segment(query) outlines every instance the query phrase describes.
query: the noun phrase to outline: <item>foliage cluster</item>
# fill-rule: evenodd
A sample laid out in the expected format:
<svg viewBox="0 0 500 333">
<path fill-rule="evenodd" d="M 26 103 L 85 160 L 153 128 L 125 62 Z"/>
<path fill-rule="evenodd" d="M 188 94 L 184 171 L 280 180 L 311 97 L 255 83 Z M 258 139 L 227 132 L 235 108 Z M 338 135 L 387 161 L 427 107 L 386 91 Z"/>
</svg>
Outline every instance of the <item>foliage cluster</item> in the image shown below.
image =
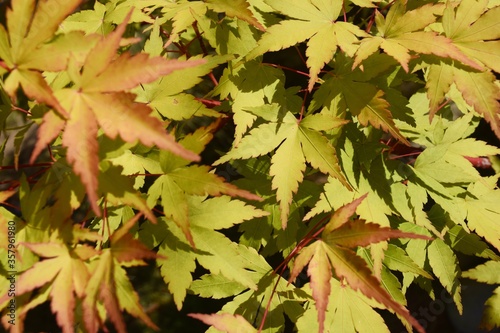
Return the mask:
<svg viewBox="0 0 500 333">
<path fill-rule="evenodd" d="M 500 148 L 471 136 L 483 118 L 500 138 L 500 86 L 496 77 L 500 70 L 500 4 L 499 0 L 427 1 L 325 0 L 114 0 L 85 2 L 78 0 L 11 0 L 0 28 L 2 172 L 14 171 L 2 178 L 0 231 L 2 325 L 11 332 L 22 332 L 26 314 L 47 301 L 62 332 L 98 332 L 108 326 L 125 333 L 124 312 L 156 330 L 129 278 L 129 268 L 154 261 L 179 310 L 189 292 L 201 298 L 225 299 L 225 304 L 217 314 L 190 314 L 211 326 L 207 332 L 389 332 L 385 318 L 396 315 L 408 331 L 426 329 L 408 312 L 405 293 L 414 284 L 432 298 L 444 287 L 461 314 L 463 278 L 500 285 L 500 190 L 498 186 Z M 488 329 L 500 326 L 500 291 L 498 287 L 485 304 L 481 327 Z M 16 272 L 16 325 L 9 316 L 11 272 Z M 461 256 L 481 258 L 478 267 L 461 272 Z M 36 129 L 36 143 L 30 142 L 30 133 Z"/>
</svg>

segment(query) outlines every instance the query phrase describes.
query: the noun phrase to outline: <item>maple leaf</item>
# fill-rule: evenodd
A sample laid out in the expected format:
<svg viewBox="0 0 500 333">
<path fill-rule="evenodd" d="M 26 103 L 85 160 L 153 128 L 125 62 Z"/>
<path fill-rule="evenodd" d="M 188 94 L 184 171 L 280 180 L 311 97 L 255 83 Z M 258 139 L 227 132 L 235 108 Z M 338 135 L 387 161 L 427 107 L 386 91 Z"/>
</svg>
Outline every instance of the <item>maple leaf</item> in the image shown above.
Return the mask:
<svg viewBox="0 0 500 333">
<path fill-rule="evenodd" d="M 56 316 L 57 323 L 65 333 L 69 332 L 73 332 L 74 322 L 74 311 L 76 303 L 75 295 L 79 298 L 83 298 L 90 275 L 85 261 L 98 253 L 89 246 L 79 246 L 74 249 L 70 249 L 65 245 L 58 243 L 24 243 L 23 245 L 38 255 L 47 259 L 40 261 L 22 274 L 17 282 L 16 291 L 16 295 L 22 295 L 45 285 L 49 284 L 48 292 L 51 299 L 51 310 Z M 4 299 L 0 299 L 1 304 Z"/>
<path fill-rule="evenodd" d="M 197 195 L 204 195 L 219 196 L 224 194 L 232 196 L 237 196 L 251 200 L 263 200 L 259 196 L 228 183 L 221 177 L 210 171 L 210 166 L 189 166 L 189 161 L 177 156 L 177 158 L 170 153 L 165 152 L 159 159 L 166 162 L 161 165 L 163 174 L 159 176 L 151 186 L 148 191 L 149 196 L 147 201 L 150 207 L 154 207 L 159 199 L 164 210 L 163 211 L 166 217 L 170 218 L 180 227 L 189 243 L 194 247 L 196 246 L 193 240 L 190 229 L 188 201 L 190 196 Z M 181 140 L 180 144 L 187 148 L 200 154 L 213 137 L 212 132 L 217 128 L 218 120 L 209 126 L 200 128 L 190 135 Z"/>
<path fill-rule="evenodd" d="M 410 50 L 422 54 L 432 54 L 440 57 L 453 59 L 473 68 L 482 69 L 482 66 L 478 64 L 462 53 L 458 47 L 453 44 L 451 39 L 431 31 L 421 31 L 426 27 L 435 22 L 437 14 L 443 10 L 443 4 L 428 4 L 406 12 L 406 1 L 397 1 L 391 7 L 385 17 L 377 10 L 375 20 L 380 36 L 373 36 L 362 40 L 356 53 L 355 60 L 353 64 L 353 69 L 369 56 L 375 53 L 379 48 L 399 62 L 406 72 L 409 72 Z"/>
<path fill-rule="evenodd" d="M 252 59 L 268 51 L 277 51 L 308 40 L 306 53 L 307 59 L 306 63 L 310 71 L 310 77 L 308 87 L 310 92 L 318 78 L 318 74 L 324 66 L 332 59 L 338 48 L 347 54 L 353 56 L 357 48 L 358 37 L 363 37 L 368 35 L 352 23 L 336 21 L 342 10 L 342 3 L 337 1 L 329 1 L 295 0 L 291 1 L 281 0 L 271 0 L 266 3 L 283 14 L 294 19 L 282 20 L 279 24 L 269 27 L 258 43 L 257 47 L 246 56 L 246 60 Z M 293 35 L 289 31 L 294 31 Z"/>
<path fill-rule="evenodd" d="M 158 329 L 155 324 L 151 321 L 140 305 L 138 296 L 128 278 L 122 266 L 131 267 L 129 266 L 145 265 L 144 259 L 153 259 L 158 257 L 156 253 L 150 251 L 139 241 L 133 238 L 129 231 L 141 215 L 138 214 L 113 233 L 110 238 L 110 248 L 103 250 L 97 259 L 91 262 L 90 277 L 84 291 L 85 295 L 83 302 L 83 316 L 85 326 L 88 332 L 96 333 L 102 324 L 97 308 L 98 302 L 102 302 L 111 320 L 118 332 L 126 332 L 125 325 L 122 314 L 123 310 L 141 319 L 151 328 Z"/>
<path fill-rule="evenodd" d="M 436 239 L 431 242 L 428 247 L 428 259 L 434 273 L 445 288 L 452 297 L 460 314 L 462 313 L 463 309 L 461 298 L 461 285 L 458 278 L 461 272 L 456 255 L 449 246 L 439 239 Z"/>
<path fill-rule="evenodd" d="M 105 194 L 107 201 L 116 205 L 127 205 L 135 208 L 141 211 L 147 219 L 154 223 L 156 222 L 156 218 L 147 205 L 146 200 L 143 199 L 138 192 L 134 191 L 131 179 L 121 174 L 121 168 L 112 166 L 105 162 L 101 163 L 101 172 L 99 175 L 99 192 Z"/>
<path fill-rule="evenodd" d="M 291 112 L 287 112 L 282 123 L 273 122 L 265 123 L 254 129 L 241 140 L 240 144 L 214 163 L 215 165 L 223 163 L 232 159 L 246 159 L 266 154 L 278 147 L 271 160 L 270 176 L 273 176 L 272 188 L 276 190 L 277 199 L 280 203 L 282 228 L 286 228 L 292 196 L 298 191 L 298 186 L 302 181 L 306 161 L 310 163 L 313 167 L 338 179 L 348 188 L 351 188 L 344 177 L 338 164 L 335 151 L 326 138 L 317 129 L 329 129 L 339 127 L 347 122 L 340 119 L 326 115 L 305 117 L 302 121 L 298 121 Z M 323 121 L 312 120 L 318 117 Z"/>
<path fill-rule="evenodd" d="M 207 0 L 207 7 L 219 13 L 224 13 L 230 17 L 236 17 L 247 22 L 262 31 L 265 31 L 265 27 L 255 18 L 253 13 L 250 9 L 250 3 L 246 0 Z"/>
<path fill-rule="evenodd" d="M 409 145 L 409 141 L 403 136 L 394 122 L 391 110 L 392 107 L 388 101 L 384 91 L 371 82 L 367 82 L 374 73 L 369 69 L 373 66 L 377 66 L 376 72 L 385 70 L 385 68 L 376 65 L 384 56 L 378 55 L 370 57 L 364 64 L 366 68 L 364 73 L 358 69 L 351 69 L 352 59 L 340 55 L 335 58 L 335 68 L 314 94 L 314 99 L 329 109 L 335 116 L 341 116 L 347 109 L 352 114 L 357 117 L 358 121 L 364 126 L 372 125 L 373 127 L 389 133 L 403 143 Z M 314 103 L 311 109 L 316 107 Z"/>
<path fill-rule="evenodd" d="M 315 300 L 318 313 L 319 331 L 323 333 L 326 310 L 331 289 L 330 282 L 333 268 L 337 277 L 340 281 L 345 280 L 352 289 L 359 290 L 368 297 L 373 299 L 391 309 L 411 323 L 420 332 L 425 332 L 420 324 L 411 316 L 406 308 L 392 299 L 385 289 L 381 286 L 379 281 L 375 278 L 363 259 L 358 256 L 350 249 L 359 246 L 364 246 L 386 240 L 390 238 L 408 238 L 431 239 L 426 236 L 395 230 L 358 220 L 350 221 L 350 217 L 355 213 L 356 209 L 366 196 L 365 195 L 335 211 L 330 220 L 323 230 L 321 239 L 302 249 L 295 261 L 289 281 L 293 281 L 308 263 L 308 275 L 311 280 L 312 295 Z"/>
<path fill-rule="evenodd" d="M 499 57 L 500 48 L 497 17 L 500 9 L 496 7 L 484 13 L 488 2 L 481 0 L 475 1 L 461 1 L 457 7 L 449 1 L 443 15 L 443 28 L 446 35 L 464 54 L 482 63 L 496 72 L 500 72 Z M 428 77 L 426 85 L 430 106 L 430 115 L 431 119 L 438 109 L 453 83 L 454 83 L 467 103 L 473 107 L 475 111 L 482 115 L 490 125 L 495 134 L 500 138 L 500 118 L 498 110 L 500 109 L 500 89 L 496 83 L 495 75 L 489 70 L 478 72 L 471 72 L 463 68 L 462 64 L 457 64 L 445 62 L 431 63 L 427 72 Z"/>
<path fill-rule="evenodd" d="M 357 332 L 364 333 L 373 332 L 388 333 L 390 332 L 382 316 L 373 308 L 381 308 L 382 306 L 365 296 L 361 293 L 345 287 L 341 282 L 335 279 L 331 279 L 330 283 L 332 287 L 332 291 L 328 301 L 329 307 L 325 319 L 325 329 L 330 332 Z M 319 328 L 319 324 L 317 318 L 317 311 L 315 307 L 309 307 L 297 321 L 297 327 L 299 332 L 305 331 L 312 332 L 317 332 Z"/>
<path fill-rule="evenodd" d="M 469 186 L 469 193 L 464 199 L 457 202 L 455 206 L 461 206 L 461 211 L 465 208 L 467 216 L 467 225 L 470 229 L 475 231 L 479 235 L 483 237 L 498 250 L 500 250 L 500 226 L 496 222 L 500 213 L 499 207 L 493 203 L 500 199 L 500 191 L 497 187 L 496 189 L 487 188 L 482 184 L 476 183 Z"/>
<path fill-rule="evenodd" d="M 225 313 L 213 314 L 208 315 L 206 314 L 195 313 L 191 313 L 187 315 L 203 322 L 208 325 L 210 325 L 219 330 L 228 333 L 256 333 L 257 331 L 245 318 L 240 315 L 233 315 Z"/>
<path fill-rule="evenodd" d="M 486 11 L 488 4 L 488 0 L 466 0 L 458 3 L 451 2 L 447 2 L 445 10 L 443 14 L 442 23 L 446 36 L 452 40 L 454 44 L 467 56 L 481 63 L 497 72 L 500 72 L 500 67 L 499 63 L 500 59 L 500 44 L 498 40 L 500 38 L 498 17 L 500 10 L 498 6 Z"/>
<path fill-rule="evenodd" d="M 253 267 L 255 278 L 258 283 L 257 290 L 248 290 L 240 294 L 231 301 L 225 304 L 217 314 L 225 316 L 229 314 L 242 315 L 247 321 L 255 323 L 261 322 L 261 327 L 259 328 L 261 332 L 277 332 L 285 323 L 285 315 L 295 318 L 303 312 L 300 302 L 308 301 L 312 298 L 307 294 L 290 284 L 280 276 L 272 272 L 272 267 L 263 260 L 257 261 L 253 258 L 255 264 Z M 213 332 L 218 331 L 214 326 L 206 332 Z"/>
<path fill-rule="evenodd" d="M 233 242 L 216 230 L 228 228 L 243 221 L 267 215 L 269 213 L 244 204 L 238 200 L 230 200 L 230 197 L 225 196 L 207 199 L 197 196 L 189 196 L 188 201 L 188 208 L 191 234 L 197 250 L 193 250 L 190 244 L 184 240 L 182 232 L 179 228 L 171 228 L 171 222 L 163 219 L 157 227 L 152 227 L 149 232 L 157 235 L 161 232 L 164 238 L 157 241 L 161 243 L 158 253 L 165 257 L 157 260 L 161 273 L 173 296 L 178 309 L 181 309 L 186 292 L 192 281 L 192 273 L 196 267 L 195 260 L 213 274 L 220 274 L 232 281 L 234 281 L 247 288 L 255 289 L 256 287 L 252 274 L 248 269 L 255 270 L 255 265 L 264 261 L 254 250 Z M 220 206 L 225 207 L 225 214 L 220 214 Z"/>
<path fill-rule="evenodd" d="M 138 99 L 146 103 L 160 114 L 168 119 L 179 120 L 188 119 L 197 116 L 222 117 L 223 115 L 205 106 L 191 94 L 185 93 L 183 91 L 191 88 L 202 81 L 202 76 L 206 75 L 212 71 L 215 67 L 232 57 L 227 56 L 209 56 L 205 57 L 192 57 L 187 61 L 194 61 L 201 59 L 207 62 L 197 66 L 177 70 L 165 78 L 161 79 L 149 84 L 141 84 L 141 89 L 134 90 L 138 95 Z M 171 82 L 176 82 L 175 86 Z"/>
<path fill-rule="evenodd" d="M 239 144 L 243 136 L 256 120 L 257 116 L 251 112 L 251 109 L 258 107 L 268 107 L 269 101 L 276 102 L 281 102 L 280 105 L 286 105 L 286 101 L 283 101 L 282 95 L 286 95 L 284 86 L 285 76 L 282 70 L 270 66 L 266 66 L 260 62 L 256 61 L 251 61 L 232 70 L 225 69 L 219 84 L 214 90 L 213 94 L 219 94 L 221 99 L 231 98 L 232 102 L 231 108 L 233 113 L 233 119 L 236 125 L 235 134 L 235 145 Z M 258 86 L 258 89 L 253 88 Z"/>
<path fill-rule="evenodd" d="M 246 22 L 264 32 L 265 27 L 257 20 L 252 10 L 251 4 L 245 0 L 210 0 L 208 1 L 201 1 L 179 2 L 172 4 L 167 4 L 163 6 L 164 15 L 164 19 L 168 19 L 172 20 L 172 30 L 166 45 L 178 41 L 181 32 L 191 27 L 195 24 L 203 24 L 202 20 L 207 20 L 206 13 L 208 9 L 212 10 L 218 13 L 223 13 L 230 17 L 236 17 Z"/>
<path fill-rule="evenodd" d="M 62 21 L 80 4 L 82 0 L 69 0 L 62 3 L 57 0 L 50 0 L 39 2 L 32 0 L 12 0 L 6 11 L 7 31 L 4 26 L 0 25 L 0 57 L 9 69 L 10 73 L 3 86 L 5 90 L 13 100 L 15 100 L 17 88 L 21 85 L 26 95 L 33 99 L 51 106 L 62 116 L 68 117 L 68 113 L 54 96 L 51 89 L 45 80 L 40 71 L 60 71 L 66 68 L 70 52 L 66 45 L 67 39 L 58 39 L 49 44 L 43 44 L 51 39 Z M 83 42 L 82 34 L 72 34 L 72 43 L 84 45 L 93 45 Z"/>
<path fill-rule="evenodd" d="M 185 149 L 175 141 L 173 137 L 167 134 L 161 122 L 149 115 L 151 110 L 147 105 L 135 102 L 135 95 L 124 91 L 133 88 L 143 82 L 150 82 L 175 70 L 199 64 L 204 61 L 182 62 L 159 57 L 149 58 L 147 54 L 140 53 L 133 56 L 125 52 L 116 59 L 116 52 L 132 11 L 125 21 L 113 32 L 99 41 L 87 55 L 81 71 L 75 63 L 71 61 L 69 73 L 76 86 L 57 91 L 55 94 L 59 102 L 70 115 L 69 119 L 65 120 L 50 112 L 45 115 L 39 130 L 39 138 L 32 154 L 31 161 L 56 137 L 63 128 L 62 143 L 67 149 L 67 159 L 72 165 L 75 173 L 79 175 L 86 188 L 93 211 L 100 216 L 100 210 L 97 204 L 98 174 L 98 150 L 97 133 L 100 127 L 108 137 L 113 139 L 118 135 L 127 142 L 139 141 L 147 146 L 156 145 L 160 148 L 171 151 L 189 160 L 199 160 L 199 156 Z"/>
</svg>

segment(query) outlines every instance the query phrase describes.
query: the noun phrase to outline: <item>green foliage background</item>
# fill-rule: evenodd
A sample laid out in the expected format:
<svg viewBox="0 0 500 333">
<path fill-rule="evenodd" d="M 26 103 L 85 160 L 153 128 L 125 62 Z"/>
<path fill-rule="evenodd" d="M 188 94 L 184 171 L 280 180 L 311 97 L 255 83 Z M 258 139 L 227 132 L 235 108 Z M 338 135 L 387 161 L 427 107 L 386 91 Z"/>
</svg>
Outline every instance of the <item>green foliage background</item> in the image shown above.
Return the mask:
<svg viewBox="0 0 500 333">
<path fill-rule="evenodd" d="M 451 331 L 472 324 L 488 331 L 500 328 L 500 191 L 498 187 L 500 143 L 500 65 L 500 2 L 496 0 L 429 1 L 313 0 L 114 0 L 104 1 L 14 0 L 1 2 L 0 57 L 1 92 L 0 247 L 0 303 L 3 328 L 11 332 L 35 331 L 92 332 L 104 330 L 180 332 L 209 332 L 310 332 L 319 330 L 341 332 Z M 16 271 L 16 325 L 9 324 L 9 274 Z M 15 243 L 9 233 L 9 221 L 15 221 Z M 15 265 L 8 259 L 15 246 Z"/>
</svg>

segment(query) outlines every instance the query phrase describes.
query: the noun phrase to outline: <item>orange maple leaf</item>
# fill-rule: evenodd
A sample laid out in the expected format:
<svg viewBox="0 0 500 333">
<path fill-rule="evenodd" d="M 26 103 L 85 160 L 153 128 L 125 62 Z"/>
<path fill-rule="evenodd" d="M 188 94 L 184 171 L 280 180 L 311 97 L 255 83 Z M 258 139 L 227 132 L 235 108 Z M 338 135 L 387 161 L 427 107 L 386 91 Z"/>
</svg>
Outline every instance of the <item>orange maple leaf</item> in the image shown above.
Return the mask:
<svg viewBox="0 0 500 333">
<path fill-rule="evenodd" d="M 364 295 L 377 301 L 395 312 L 410 323 L 420 332 L 424 332 L 423 328 L 416 319 L 412 317 L 407 309 L 401 304 L 392 299 L 389 293 L 384 289 L 368 267 L 365 261 L 349 248 L 364 246 L 393 238 L 418 238 L 427 240 L 432 239 L 426 236 L 395 230 L 359 220 L 350 221 L 350 217 L 354 214 L 358 206 L 366 196 L 365 195 L 338 209 L 334 214 L 330 221 L 325 227 L 322 233 L 322 239 L 302 249 L 295 260 L 294 265 L 289 281 L 294 281 L 306 265 L 308 265 L 307 273 L 311 280 L 312 295 L 316 303 L 320 333 L 324 332 L 324 324 L 329 295 L 331 291 L 330 281 L 332 277 L 332 268 L 340 282 L 345 280 L 352 289 L 361 291 Z"/>
<path fill-rule="evenodd" d="M 155 145 L 191 161 L 199 161 L 199 156 L 178 144 L 172 136 L 167 134 L 161 121 L 150 115 L 152 110 L 146 104 L 135 102 L 135 95 L 126 91 L 142 83 L 152 82 L 161 76 L 171 73 L 172 71 L 202 64 L 204 60 L 184 61 L 170 60 L 160 57 L 149 58 L 147 54 L 141 53 L 133 56 L 128 53 L 124 53 L 117 57 L 116 53 L 132 11 L 130 12 L 124 22 L 118 26 L 116 30 L 100 40 L 88 54 L 81 68 L 71 59 L 69 63 L 68 72 L 74 83 L 73 87 L 60 90 L 53 93 L 69 116 L 67 120 L 52 112 L 45 113 L 38 134 L 38 140 L 31 158 L 32 163 L 42 150 L 64 130 L 62 137 L 62 145 L 67 148 L 67 159 L 86 188 L 93 211 L 99 216 L 100 212 L 98 205 L 98 182 L 99 166 L 97 134 L 100 129 L 112 139 L 119 135 L 124 141 L 131 142 L 139 141 L 146 146 Z"/>
</svg>

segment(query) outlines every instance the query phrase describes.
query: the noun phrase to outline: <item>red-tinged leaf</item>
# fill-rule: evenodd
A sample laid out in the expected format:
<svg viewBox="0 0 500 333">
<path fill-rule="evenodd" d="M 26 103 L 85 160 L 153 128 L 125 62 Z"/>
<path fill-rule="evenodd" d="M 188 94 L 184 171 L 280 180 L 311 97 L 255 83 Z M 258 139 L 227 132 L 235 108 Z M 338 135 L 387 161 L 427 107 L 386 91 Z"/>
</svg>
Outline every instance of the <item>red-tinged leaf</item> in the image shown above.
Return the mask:
<svg viewBox="0 0 500 333">
<path fill-rule="evenodd" d="M 58 324 L 63 330 L 63 332 L 73 332 L 74 326 L 74 310 L 76 302 L 74 294 L 74 288 L 72 284 L 72 278 L 75 272 L 72 271 L 72 260 L 68 258 L 64 265 L 61 269 L 57 277 L 53 282 L 50 294 L 52 300 L 51 305 L 51 309 L 54 314 L 56 314 L 56 320 Z M 87 272 L 87 276 L 81 274 L 80 277 L 84 276 L 86 281 L 89 277 L 85 266 L 82 262 L 78 268 L 83 268 Z"/>
<path fill-rule="evenodd" d="M 59 115 L 54 112 L 48 111 L 43 117 L 43 121 L 38 130 L 37 135 L 37 140 L 30 159 L 30 163 L 34 163 L 36 159 L 39 155 L 59 134 L 65 126 L 65 120 L 60 117 Z"/>
<path fill-rule="evenodd" d="M 235 315 L 225 313 L 209 314 L 191 313 L 187 315 L 203 322 L 208 325 L 210 325 L 220 331 L 228 333 L 255 333 L 258 331 L 242 316 L 237 314 Z"/>
<path fill-rule="evenodd" d="M 54 96 L 52 90 L 39 72 L 18 69 L 11 72 L 4 85 L 5 90 L 13 100 L 16 100 L 16 92 L 19 84 L 22 86 L 23 90 L 28 97 L 40 103 L 44 103 L 52 107 L 63 117 L 68 117 L 68 113 Z"/>
<path fill-rule="evenodd" d="M 25 246 L 40 257 L 51 258 L 59 256 L 66 253 L 67 251 L 66 247 L 62 244 L 56 243 L 21 243 Z"/>
<path fill-rule="evenodd" d="M 126 329 L 124 321 L 114 292 L 115 290 L 113 278 L 113 273 L 114 263 L 111 251 L 105 249 L 99 257 L 96 268 L 91 272 L 91 277 L 87 285 L 85 292 L 85 298 L 83 302 L 83 315 L 85 327 L 89 333 L 97 333 L 99 328 L 103 324 L 97 310 L 97 301 L 102 300 L 106 310 L 117 331 L 121 333 L 125 333 Z"/>
<path fill-rule="evenodd" d="M 111 253 L 118 263 L 136 261 L 144 259 L 152 259 L 157 258 L 157 254 L 151 251 L 143 244 L 138 240 L 133 238 L 132 234 L 128 232 L 130 229 L 137 221 L 141 215 L 139 213 L 111 235 L 110 239 L 111 243 Z"/>
<path fill-rule="evenodd" d="M 18 191 L 14 190 L 6 190 L 4 191 L 0 191 L 0 203 L 2 203 L 13 195 Z"/>
<path fill-rule="evenodd" d="M 227 16 L 232 17 L 236 17 L 247 22 L 262 31 L 266 30 L 264 26 L 255 18 L 252 12 L 249 8 L 249 3 L 245 0 L 208 0 L 207 3 L 209 8 L 210 8 L 217 12 L 224 12 Z"/>
<path fill-rule="evenodd" d="M 383 91 L 374 86 L 374 85 L 362 82 L 356 82 L 348 80 L 343 80 L 342 82 L 343 86 L 342 91 L 350 112 L 357 116 L 360 123 L 364 126 L 370 124 L 374 127 L 389 133 L 406 145 L 411 145 L 408 141 L 400 132 L 393 120 L 392 115 L 389 109 L 389 104 L 383 97 Z"/>
<path fill-rule="evenodd" d="M 315 253 L 315 249 L 314 246 L 309 246 L 302 249 L 299 254 L 294 260 L 293 268 L 290 277 L 288 281 L 289 283 L 293 282 L 302 271 L 304 267 L 308 264 L 312 257 Z"/>
<path fill-rule="evenodd" d="M 480 113 L 490 125 L 494 133 L 500 138 L 500 89 L 495 83 L 496 79 L 492 72 L 472 73 L 456 68 L 454 70 L 454 80 L 458 89 L 459 89 L 467 103 L 473 106 L 476 112 Z"/>
<path fill-rule="evenodd" d="M 54 279 L 59 272 L 60 267 L 58 267 L 58 258 L 49 259 L 43 260 L 37 263 L 31 268 L 20 276 L 18 282 L 17 280 L 16 293 L 17 295 L 21 295 L 40 287 L 48 283 Z M 3 297 L 0 301 L 0 304 L 3 299 Z"/>
<path fill-rule="evenodd" d="M 332 276 L 332 273 L 330 264 L 324 248 L 324 243 L 319 241 L 315 243 L 314 247 L 315 251 L 309 263 L 308 270 L 308 275 L 310 278 L 310 283 L 312 290 L 312 296 L 316 302 L 316 306 L 318 313 L 319 331 L 323 333 L 324 327 L 325 315 L 328 304 L 328 300 L 331 290 L 330 280 Z"/>
<path fill-rule="evenodd" d="M 362 196 L 336 210 L 327 224 L 323 232 L 324 233 L 328 234 L 347 223 L 351 217 L 356 211 L 357 208 L 366 197 L 367 197 L 368 193 L 367 193 Z"/>
<path fill-rule="evenodd" d="M 325 242 L 332 245 L 336 245 L 344 247 L 353 248 L 357 246 L 366 246 L 393 238 L 409 238 L 431 240 L 433 238 L 423 235 L 415 234 L 380 226 L 380 225 L 372 223 L 367 223 L 363 220 L 356 220 L 348 222 L 328 233 L 323 232 L 322 237 Z"/>
<path fill-rule="evenodd" d="M 98 199 L 97 191 L 98 189 L 98 181 L 97 177 L 98 171 L 98 148 L 97 137 L 98 127 L 94 116 L 91 110 L 82 98 L 74 91 L 70 91 L 66 90 L 66 96 L 69 100 L 71 95 L 75 95 L 74 100 L 71 106 L 71 116 L 66 124 L 62 139 L 64 147 L 67 147 L 67 159 L 69 163 L 73 165 L 74 172 L 79 176 L 86 189 L 91 207 L 96 215 L 100 216 L 100 210 L 97 203 Z"/>
<path fill-rule="evenodd" d="M 334 246 L 324 246 L 327 247 L 327 254 L 338 278 L 341 280 L 345 278 L 350 287 L 355 290 L 359 290 L 368 297 L 374 299 L 388 308 L 393 310 L 399 315 L 404 318 L 417 329 L 418 332 L 425 333 L 424 329 L 416 319 L 412 317 L 406 308 L 399 303 L 393 300 L 386 290 L 382 288 L 379 281 L 375 278 L 363 259 L 359 257 L 351 250 Z"/>
<path fill-rule="evenodd" d="M 62 329 L 64 333 L 73 332 L 74 322 L 74 310 L 76 302 L 74 293 L 79 297 L 83 297 L 84 290 L 89 277 L 88 271 L 85 265 L 77 253 L 68 249 L 65 245 L 54 243 L 26 243 L 25 246 L 40 256 L 51 258 L 40 261 L 20 276 L 17 284 L 16 293 L 20 295 L 43 286 L 52 281 L 50 288 L 51 307 L 52 311 L 56 316 L 57 323 Z"/>
<path fill-rule="evenodd" d="M 124 271 L 113 256 L 113 251 L 109 249 L 105 249 L 94 264 L 94 268 L 85 290 L 85 298 L 83 302 L 83 317 L 86 330 L 90 333 L 97 333 L 103 324 L 101 319 L 97 310 L 97 302 L 102 301 L 106 311 L 117 332 L 126 333 L 126 328 L 122 313 L 124 309 L 131 314 L 144 320 L 147 325 L 156 330 L 157 328 L 146 315 L 138 301 L 137 295 L 133 290 L 129 281 Z M 126 233 L 133 224 L 134 218 L 124 226 L 123 231 L 118 231 L 122 236 L 117 238 L 122 240 Z"/>
<path fill-rule="evenodd" d="M 44 42 L 52 38 L 62 20 L 72 12 L 82 0 L 70 0 L 62 2 L 58 0 L 47 0 L 39 3 L 32 0 L 16 0 L 11 2 L 11 8 L 7 8 L 6 15 L 8 34 L 8 41 L 4 40 L 3 51 L 13 69 L 5 82 L 4 89 L 15 102 L 16 92 L 20 84 L 28 97 L 40 103 L 44 103 L 52 107 L 62 116 L 67 117 L 68 113 L 63 109 L 53 94 L 51 89 L 40 73 L 44 69 L 33 65 L 32 60 L 40 55 L 34 51 Z M 61 62 L 59 52 L 52 55 L 53 62 Z"/>
<path fill-rule="evenodd" d="M 92 81 L 107 69 L 112 60 L 116 58 L 116 52 L 120 45 L 121 38 L 130 19 L 133 9 L 127 14 L 127 15 L 121 24 L 117 26 L 115 30 L 106 36 L 100 41 L 96 45 L 89 53 L 86 58 L 80 82 L 81 86 L 85 86 L 87 81 L 88 82 Z"/>
<path fill-rule="evenodd" d="M 108 67 L 99 75 L 92 79 L 87 80 L 82 88 L 87 92 L 117 92 L 131 89 L 142 83 L 149 83 L 157 79 L 161 76 L 168 75 L 174 71 L 200 65 L 207 62 L 203 59 L 187 61 L 170 60 L 160 57 L 156 57 L 150 58 L 148 54 L 142 53 L 133 56 L 129 53 L 123 53 L 119 58 L 110 63 Z"/>
<path fill-rule="evenodd" d="M 397 37 L 397 43 L 413 51 L 424 54 L 433 54 L 445 58 L 450 58 L 458 61 L 465 65 L 469 66 L 478 70 L 483 70 L 483 67 L 463 54 L 456 46 L 452 44 L 452 40 L 444 36 L 438 35 L 433 32 L 415 32 L 411 33 L 407 33 Z"/>
<path fill-rule="evenodd" d="M 102 94 L 95 93 L 82 94 L 82 97 L 93 112 L 99 124 L 103 130 L 109 137 L 114 138 L 119 134 L 122 139 L 128 142 L 134 142 L 138 140 L 146 146 L 156 145 L 162 149 L 168 150 L 181 157 L 187 160 L 195 161 L 199 161 L 200 157 L 196 154 L 184 148 L 180 144 L 176 142 L 172 136 L 167 134 L 161 122 L 156 118 L 150 116 L 151 110 L 146 104 L 134 102 L 135 95 L 128 93 Z M 134 123 L 134 127 L 129 125 Z"/>
</svg>

